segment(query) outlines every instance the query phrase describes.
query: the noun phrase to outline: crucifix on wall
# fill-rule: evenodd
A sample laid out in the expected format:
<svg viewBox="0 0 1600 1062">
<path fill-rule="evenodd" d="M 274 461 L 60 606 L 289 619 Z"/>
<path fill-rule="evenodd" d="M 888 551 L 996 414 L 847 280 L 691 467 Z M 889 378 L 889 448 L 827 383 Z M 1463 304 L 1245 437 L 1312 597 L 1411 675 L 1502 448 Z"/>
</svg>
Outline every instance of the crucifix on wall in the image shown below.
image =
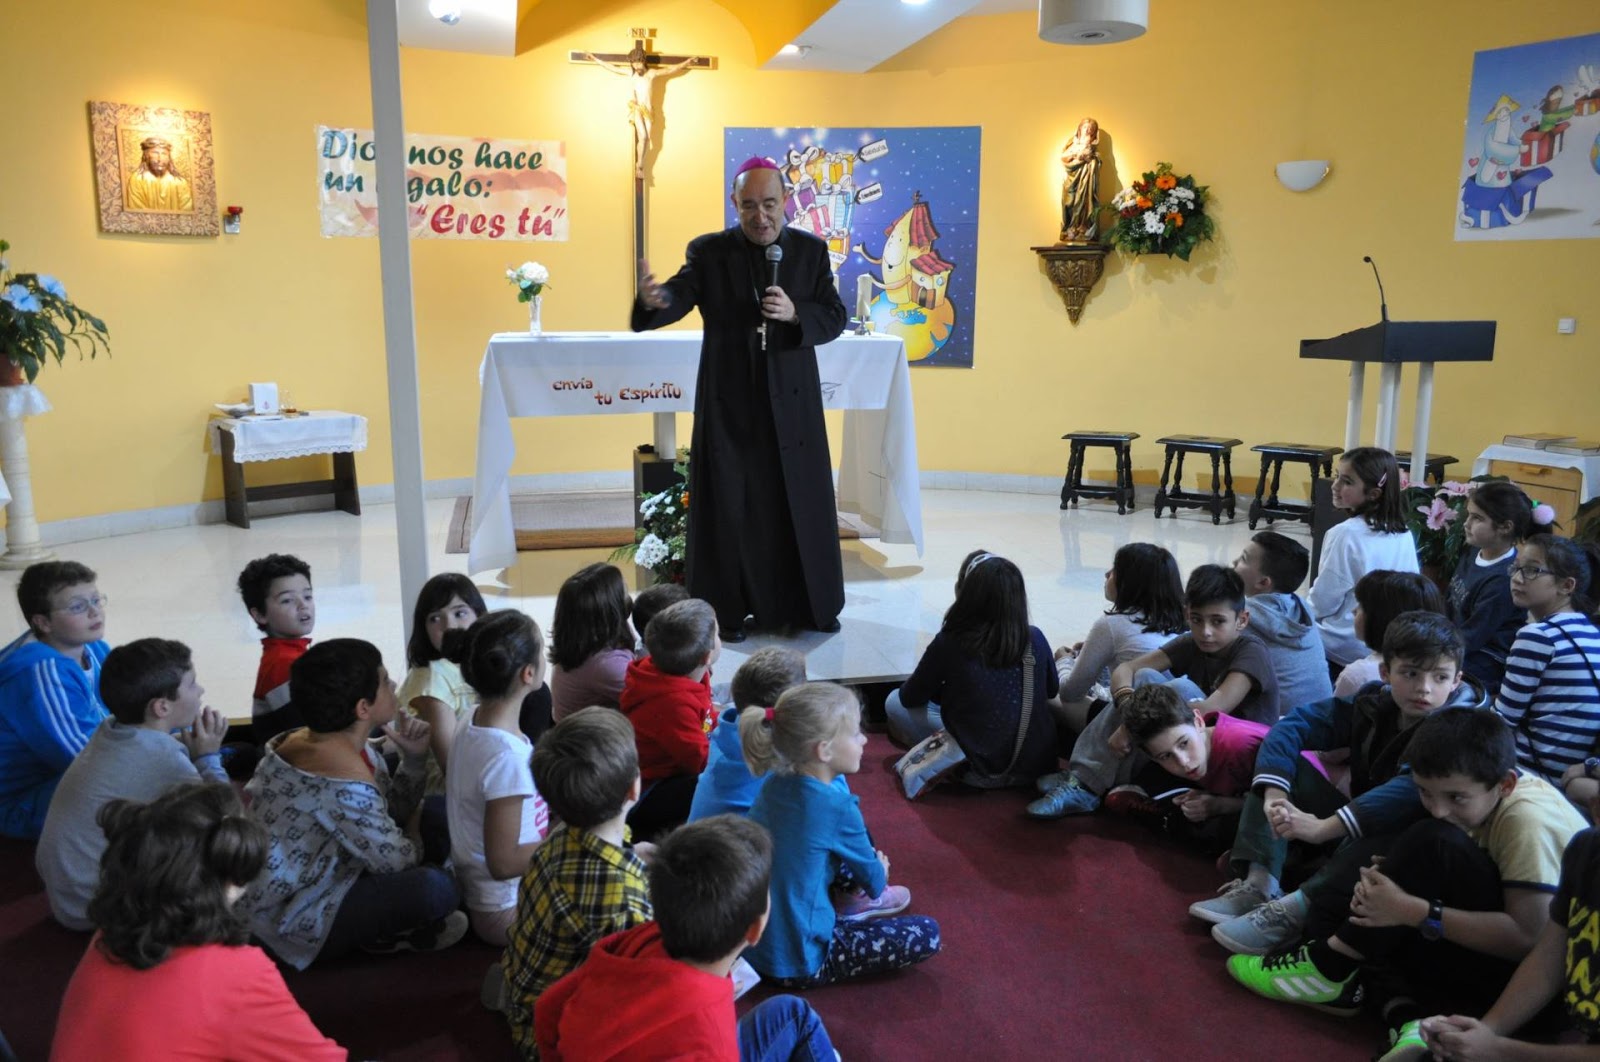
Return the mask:
<svg viewBox="0 0 1600 1062">
<path fill-rule="evenodd" d="M 596 65 L 609 72 L 629 77 L 632 94 L 628 104 L 628 116 L 633 138 L 634 190 L 634 259 L 645 258 L 645 190 L 648 154 L 653 145 L 653 128 L 656 114 L 655 99 L 657 81 L 694 69 L 715 69 L 715 57 L 690 55 L 665 55 L 650 51 L 656 29 L 635 28 L 631 32 L 634 43 L 628 53 L 597 53 L 574 50 L 568 54 L 570 62 Z"/>
</svg>

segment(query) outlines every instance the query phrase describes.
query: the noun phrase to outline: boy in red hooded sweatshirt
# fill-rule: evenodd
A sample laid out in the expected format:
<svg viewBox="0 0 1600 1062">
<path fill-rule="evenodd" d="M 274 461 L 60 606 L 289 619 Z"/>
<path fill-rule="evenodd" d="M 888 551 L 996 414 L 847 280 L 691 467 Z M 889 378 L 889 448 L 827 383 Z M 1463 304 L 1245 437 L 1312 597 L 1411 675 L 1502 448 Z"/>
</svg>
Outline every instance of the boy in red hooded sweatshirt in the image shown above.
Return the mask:
<svg viewBox="0 0 1600 1062">
<path fill-rule="evenodd" d="M 651 619 L 643 635 L 649 655 L 629 665 L 619 705 L 635 730 L 643 793 L 627 820 L 636 841 L 649 841 L 687 820 L 698 777 L 708 758 L 709 734 L 716 720 L 711 694 L 711 668 L 721 650 L 716 613 L 708 602 L 690 598 L 666 608 Z"/>
<path fill-rule="evenodd" d="M 772 843 L 764 827 L 736 815 L 717 815 L 677 829 L 662 841 L 649 869 L 650 897 L 657 919 L 598 941 L 584 964 L 546 990 L 535 1005 L 535 1030 L 540 1058 L 546 1062 L 664 1062 L 690 1059 L 708 1062 L 744 1062 L 838 1058 L 820 1019 L 808 1004 L 793 995 L 773 996 L 736 1021 L 730 969 L 744 948 L 760 939 L 768 918 Z"/>
</svg>

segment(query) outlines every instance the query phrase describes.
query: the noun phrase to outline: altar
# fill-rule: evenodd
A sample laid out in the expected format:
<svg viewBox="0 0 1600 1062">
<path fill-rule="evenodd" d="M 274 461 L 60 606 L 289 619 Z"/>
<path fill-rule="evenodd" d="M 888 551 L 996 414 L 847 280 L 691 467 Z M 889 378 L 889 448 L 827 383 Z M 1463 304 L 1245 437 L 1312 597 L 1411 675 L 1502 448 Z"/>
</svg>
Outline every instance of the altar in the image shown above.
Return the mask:
<svg viewBox="0 0 1600 1062">
<path fill-rule="evenodd" d="M 699 331 L 648 332 L 507 333 L 492 335 L 480 368 L 481 398 L 468 570 L 474 574 L 500 570 L 515 563 L 516 551 L 509 483 L 516 452 L 510 421 L 516 417 L 655 413 L 657 449 L 672 452 L 672 414 L 693 411 L 702 335 Z M 904 344 L 897 336 L 851 334 L 816 349 L 824 409 L 845 411 L 837 485 L 838 507 L 881 529 L 881 542 L 915 545 L 920 556 L 924 546 L 913 404 Z"/>
</svg>

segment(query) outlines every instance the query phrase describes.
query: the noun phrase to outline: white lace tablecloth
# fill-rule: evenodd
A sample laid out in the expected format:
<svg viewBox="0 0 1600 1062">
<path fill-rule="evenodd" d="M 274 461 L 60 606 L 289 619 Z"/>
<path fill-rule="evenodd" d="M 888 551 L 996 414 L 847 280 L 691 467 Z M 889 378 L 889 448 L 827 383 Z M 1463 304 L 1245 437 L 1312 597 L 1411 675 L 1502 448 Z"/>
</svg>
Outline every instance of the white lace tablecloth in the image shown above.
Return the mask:
<svg viewBox="0 0 1600 1062">
<path fill-rule="evenodd" d="M 0 387 L 0 421 L 9 421 L 42 414 L 51 411 L 52 407 L 43 393 L 37 386 L 30 384 Z"/>
<path fill-rule="evenodd" d="M 508 482 L 516 453 L 510 422 L 516 417 L 693 411 L 702 334 L 696 330 L 641 333 L 546 333 L 537 338 L 514 332 L 492 336 L 480 370 L 482 391 L 468 571 L 475 573 L 506 568 L 516 561 L 515 535 Z M 824 409 L 845 410 L 838 485 L 838 507 L 881 529 L 881 542 L 924 546 L 911 379 L 902 341 L 896 336 L 845 336 L 816 349 Z"/>
<path fill-rule="evenodd" d="M 234 459 L 239 462 L 265 461 L 330 453 L 361 452 L 367 447 L 367 419 L 360 415 L 336 411 L 308 411 L 296 417 L 272 420 L 251 418 L 212 418 L 207 427 L 213 453 L 222 453 L 221 431 L 230 431 L 234 438 Z"/>
</svg>

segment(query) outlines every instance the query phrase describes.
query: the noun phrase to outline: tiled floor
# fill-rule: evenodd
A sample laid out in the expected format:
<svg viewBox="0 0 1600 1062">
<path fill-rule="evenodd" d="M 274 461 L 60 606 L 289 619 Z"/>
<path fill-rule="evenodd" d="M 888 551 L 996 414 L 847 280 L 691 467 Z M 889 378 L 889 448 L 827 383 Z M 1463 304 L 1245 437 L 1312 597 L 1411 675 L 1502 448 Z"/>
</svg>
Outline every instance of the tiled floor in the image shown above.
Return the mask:
<svg viewBox="0 0 1600 1062">
<path fill-rule="evenodd" d="M 855 682 L 900 678 L 910 672 L 950 603 L 957 563 L 979 546 L 1007 556 L 1019 565 L 1027 578 L 1033 622 L 1056 644 L 1079 640 L 1101 608 L 1102 575 L 1117 547 L 1131 541 L 1153 541 L 1172 549 L 1183 572 L 1203 562 L 1230 563 L 1251 535 L 1242 519 L 1215 527 L 1199 512 L 1155 520 L 1148 504 L 1121 518 L 1108 503 L 1084 503 L 1081 509 L 1062 513 L 1054 495 L 928 489 L 922 493 L 927 549 L 920 559 L 912 546 L 886 546 L 874 540 L 843 542 L 847 599 L 839 633 L 800 635 L 812 677 Z M 359 518 L 336 512 L 303 513 L 255 519 L 250 531 L 224 524 L 155 531 L 66 545 L 58 554 L 87 564 L 99 573 L 99 588 L 111 598 L 107 632 L 113 645 L 146 635 L 176 638 L 191 646 L 209 703 L 231 717 L 247 716 L 259 651 L 257 636 L 233 585 L 245 562 L 269 552 L 291 552 L 311 563 L 318 606 L 316 637 L 364 637 L 378 645 L 396 676 L 404 672 L 402 613 L 392 506 L 373 505 Z M 547 628 L 560 582 L 578 567 L 607 556 L 598 549 L 519 554 L 518 563 L 504 574 L 505 587 L 482 585 L 491 607 L 521 607 Z M 443 553 L 452 501 L 428 502 L 429 560 L 435 571 L 464 569 L 466 557 Z M 744 655 L 772 639 L 757 635 L 726 652 L 717 674 L 730 677 Z M 24 628 L 14 607 L 0 610 L 0 634 L 8 641 Z M 0 573 L 4 586 L 14 587 L 17 573 Z M 1277 527 L 1306 538 L 1302 524 Z"/>
</svg>

